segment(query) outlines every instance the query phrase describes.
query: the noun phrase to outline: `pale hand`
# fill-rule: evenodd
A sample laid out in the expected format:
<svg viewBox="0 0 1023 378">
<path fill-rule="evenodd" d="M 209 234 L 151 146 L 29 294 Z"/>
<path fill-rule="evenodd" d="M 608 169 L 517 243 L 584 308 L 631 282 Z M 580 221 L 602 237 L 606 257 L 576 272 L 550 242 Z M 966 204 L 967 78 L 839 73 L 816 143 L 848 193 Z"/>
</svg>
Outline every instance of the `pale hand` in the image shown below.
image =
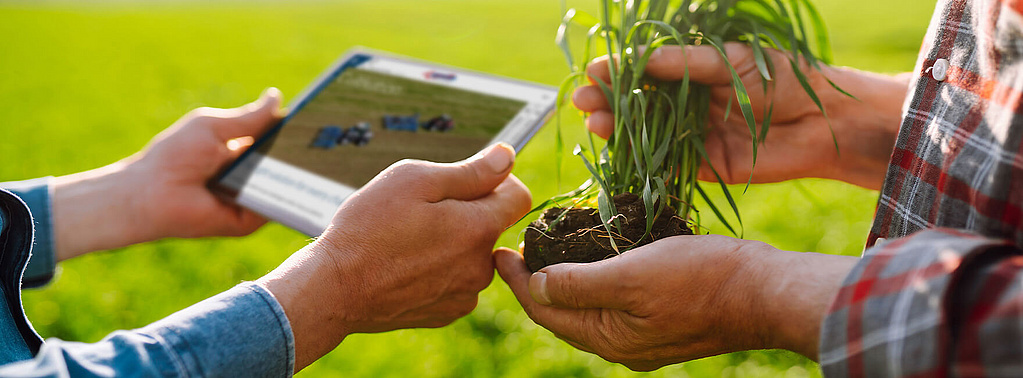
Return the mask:
<svg viewBox="0 0 1023 378">
<path fill-rule="evenodd" d="M 766 92 L 751 49 L 742 43 L 725 43 L 724 50 L 749 93 L 758 128 L 772 103 L 771 124 L 763 144 L 759 147 L 752 179 L 754 183 L 773 182 L 806 177 L 832 178 L 874 189 L 880 188 L 901 119 L 901 107 L 907 92 L 908 76 L 892 77 L 849 69 L 823 66 L 820 72 L 801 61 L 801 69 L 829 115 L 826 119 L 806 93 L 793 72 L 786 53 L 771 49 L 765 50 L 774 67 L 773 80 L 769 82 Z M 713 46 L 665 46 L 655 50 L 646 68 L 647 75 L 664 80 L 681 80 L 687 66 L 691 80 L 711 87 L 711 101 L 706 149 L 712 163 L 725 182 L 731 184 L 744 183 L 749 179 L 753 160 L 751 134 L 737 103 L 725 60 Z M 613 118 L 603 93 L 595 84 L 576 89 L 572 100 L 579 109 L 591 113 L 586 122 L 589 130 L 606 139 L 613 131 Z M 587 69 L 591 79 L 609 81 L 607 56 L 593 62 Z M 699 175 L 701 180 L 716 180 L 705 163 Z M 827 78 L 859 99 L 853 99 L 832 88 Z M 726 120 L 724 116 L 731 99 L 732 107 Z M 834 131 L 834 141 L 828 123 L 828 118 Z"/>
<path fill-rule="evenodd" d="M 345 201 L 334 216 L 331 226 L 314 242 L 260 280 L 280 301 L 292 326 L 296 344 L 296 371 L 334 348 L 347 334 L 359 332 L 381 332 L 401 328 L 444 326 L 472 311 L 476 306 L 478 293 L 489 285 L 494 273 L 491 251 L 499 235 L 529 210 L 531 203 L 529 192 L 519 180 L 510 174 L 515 151 L 501 143 L 466 161 L 450 164 L 404 161 L 390 167 Z"/>
<path fill-rule="evenodd" d="M 229 163 L 239 156 L 244 148 L 280 120 L 281 92 L 271 87 L 257 101 L 239 108 L 229 109 L 200 108 L 190 112 L 152 139 L 143 150 L 119 162 L 94 170 L 55 179 L 53 205 L 58 260 L 63 260 L 91 251 L 108 249 L 168 237 L 236 236 L 249 234 L 265 223 L 264 219 L 254 213 L 219 199 L 207 186 L 208 181 Z"/>
<path fill-rule="evenodd" d="M 531 275 L 517 251 L 498 249 L 494 256 L 497 269 L 531 319 L 575 347 L 636 370 L 648 371 L 671 364 L 734 351 L 771 348 L 789 349 L 815 359 L 819 328 L 827 308 L 845 276 L 855 263 L 856 258 L 780 251 L 763 243 L 713 235 L 666 238 L 603 261 L 587 264 L 560 264 L 549 266 Z"/>
</svg>

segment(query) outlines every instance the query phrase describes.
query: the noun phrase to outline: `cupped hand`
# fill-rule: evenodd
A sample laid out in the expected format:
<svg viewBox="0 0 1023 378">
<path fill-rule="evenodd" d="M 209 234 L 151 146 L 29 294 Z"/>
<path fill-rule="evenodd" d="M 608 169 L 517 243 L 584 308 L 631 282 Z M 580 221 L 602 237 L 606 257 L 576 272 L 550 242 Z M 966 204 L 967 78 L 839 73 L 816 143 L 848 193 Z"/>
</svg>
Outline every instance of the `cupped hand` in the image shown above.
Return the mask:
<svg viewBox="0 0 1023 378">
<path fill-rule="evenodd" d="M 787 348 L 816 359 L 819 325 L 832 298 L 855 259 L 780 251 L 763 243 L 712 235 L 667 238 L 599 262 L 584 264 L 565 263 L 549 266 L 531 275 L 518 252 L 506 249 L 496 250 L 494 256 L 497 269 L 531 319 L 575 347 L 636 370 L 653 370 L 666 365 L 739 350 L 774 348 Z"/>
<path fill-rule="evenodd" d="M 401 328 L 444 326 L 472 311 L 476 306 L 478 293 L 489 285 L 494 274 L 491 251 L 499 235 L 529 210 L 532 201 L 526 187 L 510 173 L 515 152 L 508 146 L 500 143 L 463 162 L 442 164 L 419 161 L 402 161 L 388 168 L 343 203 L 327 230 L 306 249 L 297 253 L 263 280 L 281 302 L 294 328 L 299 367 L 314 360 L 334 347 L 349 333 L 380 332 Z"/>
<path fill-rule="evenodd" d="M 774 70 L 766 88 L 756 65 L 752 49 L 743 43 L 725 43 L 724 50 L 748 92 L 758 127 L 772 105 L 770 128 L 758 151 L 752 182 L 774 182 L 803 177 L 818 177 L 838 179 L 870 188 L 879 188 L 901 119 L 901 106 L 907 90 L 907 80 L 823 65 L 819 71 L 800 60 L 799 66 L 828 113 L 826 118 L 805 91 L 794 73 L 787 53 L 765 48 L 766 57 L 772 61 Z M 664 80 L 681 80 L 687 68 L 692 82 L 709 86 L 711 95 L 708 132 L 705 144 L 711 163 L 727 184 L 744 183 L 749 179 L 754 160 L 750 131 L 737 104 L 726 61 L 713 46 L 664 46 L 654 51 L 646 68 L 647 75 Z M 613 117 L 602 91 L 595 84 L 576 89 L 572 100 L 580 110 L 591 113 L 585 124 L 590 131 L 606 139 L 613 131 Z M 592 80 L 609 81 L 607 56 L 589 64 L 587 71 Z M 705 162 L 699 176 L 700 180 L 716 180 Z M 830 79 L 859 99 L 853 99 L 832 88 L 826 79 Z M 836 151 L 827 120 L 829 119 L 839 146 Z M 732 108 L 725 119 L 730 99 Z"/>
</svg>

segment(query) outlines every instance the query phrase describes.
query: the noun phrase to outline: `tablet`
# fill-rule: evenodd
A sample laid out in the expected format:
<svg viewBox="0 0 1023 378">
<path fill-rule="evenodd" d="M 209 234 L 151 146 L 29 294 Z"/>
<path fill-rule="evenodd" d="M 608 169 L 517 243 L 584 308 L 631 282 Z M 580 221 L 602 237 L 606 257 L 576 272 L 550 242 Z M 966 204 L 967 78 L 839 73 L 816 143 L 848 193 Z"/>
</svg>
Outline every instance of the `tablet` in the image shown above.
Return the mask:
<svg viewBox="0 0 1023 378">
<path fill-rule="evenodd" d="M 440 162 L 455 162 L 471 156 L 489 145 L 500 142 L 509 143 L 518 152 L 554 111 L 557 88 L 360 49 L 344 55 L 289 104 L 289 112 L 281 122 L 254 142 L 251 147 L 210 183 L 213 189 L 241 206 L 311 236 L 320 234 L 330 223 L 335 211 L 345 199 L 381 171 L 397 161 L 408 158 Z"/>
</svg>

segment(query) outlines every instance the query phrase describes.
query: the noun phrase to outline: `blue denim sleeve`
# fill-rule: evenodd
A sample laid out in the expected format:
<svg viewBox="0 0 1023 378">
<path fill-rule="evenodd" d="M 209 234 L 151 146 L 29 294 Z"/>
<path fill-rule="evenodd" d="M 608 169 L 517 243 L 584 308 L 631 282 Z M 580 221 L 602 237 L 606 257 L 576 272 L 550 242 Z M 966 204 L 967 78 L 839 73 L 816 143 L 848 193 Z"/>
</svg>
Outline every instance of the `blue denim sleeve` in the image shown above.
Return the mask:
<svg viewBox="0 0 1023 378">
<path fill-rule="evenodd" d="M 99 342 L 91 344 L 48 339 L 35 358 L 0 367 L 0 377 L 106 377 L 110 376 L 205 377 L 239 376 L 250 377 L 291 377 L 294 367 L 294 343 L 292 331 L 282 308 L 273 295 L 260 285 L 248 282 L 185 309 L 143 328 L 130 331 L 116 331 Z"/>
<path fill-rule="evenodd" d="M 54 274 L 56 261 L 54 248 L 52 218 L 51 193 L 50 177 L 14 182 L 0 183 L 0 187 L 10 191 L 22 199 L 28 206 L 34 221 L 34 243 L 31 256 L 28 265 L 25 270 L 22 283 L 23 287 L 36 287 L 44 285 L 50 281 Z"/>
</svg>

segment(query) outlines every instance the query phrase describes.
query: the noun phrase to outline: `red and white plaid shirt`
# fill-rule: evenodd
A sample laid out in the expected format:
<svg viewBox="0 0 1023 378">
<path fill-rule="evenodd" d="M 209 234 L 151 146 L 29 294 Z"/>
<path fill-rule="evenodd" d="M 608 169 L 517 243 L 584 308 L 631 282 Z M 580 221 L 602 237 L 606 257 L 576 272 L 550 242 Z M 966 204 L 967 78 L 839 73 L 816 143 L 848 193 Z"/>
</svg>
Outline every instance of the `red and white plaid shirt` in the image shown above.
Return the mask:
<svg viewBox="0 0 1023 378">
<path fill-rule="evenodd" d="M 819 361 L 825 375 L 861 377 L 940 376 L 1023 376 L 1023 217 L 1023 101 L 1023 0 L 939 0 L 921 51 L 898 139 L 894 150 L 863 259 L 847 277 L 822 326 Z"/>
</svg>

